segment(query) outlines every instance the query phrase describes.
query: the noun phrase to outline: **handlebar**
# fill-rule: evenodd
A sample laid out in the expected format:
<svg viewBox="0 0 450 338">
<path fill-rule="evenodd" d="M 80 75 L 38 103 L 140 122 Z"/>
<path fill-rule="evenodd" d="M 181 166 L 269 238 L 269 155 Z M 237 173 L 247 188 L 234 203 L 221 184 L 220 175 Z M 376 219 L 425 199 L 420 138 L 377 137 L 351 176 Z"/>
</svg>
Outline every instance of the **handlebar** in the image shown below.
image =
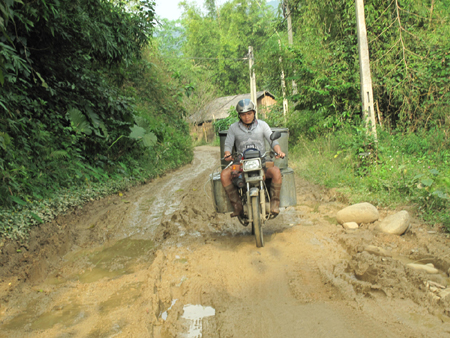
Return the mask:
<svg viewBox="0 0 450 338">
<path fill-rule="evenodd" d="M 269 153 L 272 155 L 276 156 L 275 157 L 280 155 L 278 153 L 274 151 L 270 151 L 270 152 L 263 153 L 265 154 L 261 156 L 264 157 Z M 284 159 L 285 156 L 280 157 L 282 156 L 279 157 L 283 159 Z"/>
<path fill-rule="evenodd" d="M 233 154 L 232 154 L 225 156 L 222 158 L 220 159 L 223 160 L 224 160 L 230 157 L 238 157 L 242 155 L 241 153 L 235 153 Z M 269 154 L 268 153 L 275 155 L 275 157 L 280 155 L 278 153 L 273 151 L 268 151 L 270 152 L 266 152 L 260 157 L 264 157 Z M 280 158 L 284 159 L 284 155 L 283 157 Z"/>
<path fill-rule="evenodd" d="M 225 160 L 227 158 L 232 157 L 232 154 L 225 156 L 220 160 Z"/>
</svg>

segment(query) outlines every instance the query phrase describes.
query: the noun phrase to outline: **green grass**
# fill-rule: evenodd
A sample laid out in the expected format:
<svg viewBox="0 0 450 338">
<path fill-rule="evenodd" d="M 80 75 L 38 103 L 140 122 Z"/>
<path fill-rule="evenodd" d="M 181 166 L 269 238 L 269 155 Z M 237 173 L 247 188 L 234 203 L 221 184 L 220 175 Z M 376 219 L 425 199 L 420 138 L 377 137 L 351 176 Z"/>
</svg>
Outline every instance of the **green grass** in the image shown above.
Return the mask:
<svg viewBox="0 0 450 338">
<path fill-rule="evenodd" d="M 443 130 L 424 131 L 413 134 L 390 133 L 379 131 L 377 143 L 356 131 L 349 131 L 326 135 L 314 140 L 300 138 L 299 142 L 290 149 L 290 165 L 302 176 L 309 180 L 330 188 L 336 188 L 347 196 L 351 203 L 369 202 L 377 206 L 394 208 L 406 206 L 416 211 L 418 216 L 428 223 L 439 227 L 443 226 L 446 231 L 450 231 L 450 216 L 449 212 L 450 202 L 450 143 L 449 136 Z"/>
</svg>

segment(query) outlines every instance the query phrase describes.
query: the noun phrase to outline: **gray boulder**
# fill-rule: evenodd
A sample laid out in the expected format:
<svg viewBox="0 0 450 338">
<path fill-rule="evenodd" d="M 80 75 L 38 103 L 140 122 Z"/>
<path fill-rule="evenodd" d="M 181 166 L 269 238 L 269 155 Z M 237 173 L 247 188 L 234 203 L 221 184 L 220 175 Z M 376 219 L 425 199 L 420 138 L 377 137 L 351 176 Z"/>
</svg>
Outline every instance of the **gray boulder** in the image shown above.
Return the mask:
<svg viewBox="0 0 450 338">
<path fill-rule="evenodd" d="M 405 209 L 395 214 L 387 217 L 379 224 L 375 228 L 376 231 L 379 231 L 384 233 L 397 235 L 401 235 L 407 230 L 410 225 L 410 215 Z"/>
<path fill-rule="evenodd" d="M 376 207 L 369 203 L 365 202 L 363 203 L 355 204 L 345 208 L 339 211 L 336 216 L 337 221 L 341 224 L 350 222 L 354 222 L 358 224 L 365 223 L 371 223 L 379 219 L 379 213 Z"/>
</svg>

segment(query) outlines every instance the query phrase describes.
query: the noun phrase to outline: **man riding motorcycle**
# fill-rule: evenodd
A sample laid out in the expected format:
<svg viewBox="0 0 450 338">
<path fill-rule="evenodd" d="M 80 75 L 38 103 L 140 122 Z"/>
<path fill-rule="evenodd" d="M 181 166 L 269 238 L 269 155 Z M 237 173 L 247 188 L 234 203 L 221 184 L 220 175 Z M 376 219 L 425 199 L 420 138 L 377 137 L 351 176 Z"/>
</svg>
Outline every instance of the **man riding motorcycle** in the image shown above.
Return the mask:
<svg viewBox="0 0 450 338">
<path fill-rule="evenodd" d="M 270 136 L 272 132 L 268 124 L 261 120 L 255 119 L 255 107 L 253 103 L 250 99 L 243 99 L 238 102 L 236 106 L 236 111 L 238 112 L 240 121 L 233 124 L 229 128 L 225 142 L 224 153 L 224 157 L 227 162 L 233 160 L 231 153 L 233 146 L 236 146 L 237 153 L 242 153 L 249 148 L 257 148 L 263 155 L 265 152 L 265 145 L 264 138 L 272 145 L 273 149 L 277 154 L 276 158 L 284 158 L 285 154 L 277 141 L 270 141 Z M 236 217 L 242 214 L 243 208 L 241 200 L 237 189 L 232 182 L 232 169 L 229 167 L 221 171 L 221 182 L 233 207 L 234 211 L 230 217 Z M 269 168 L 265 168 L 265 178 L 272 179 L 271 187 L 270 212 L 275 215 L 279 214 L 280 195 L 282 182 L 282 178 L 280 169 L 274 166 Z"/>
</svg>

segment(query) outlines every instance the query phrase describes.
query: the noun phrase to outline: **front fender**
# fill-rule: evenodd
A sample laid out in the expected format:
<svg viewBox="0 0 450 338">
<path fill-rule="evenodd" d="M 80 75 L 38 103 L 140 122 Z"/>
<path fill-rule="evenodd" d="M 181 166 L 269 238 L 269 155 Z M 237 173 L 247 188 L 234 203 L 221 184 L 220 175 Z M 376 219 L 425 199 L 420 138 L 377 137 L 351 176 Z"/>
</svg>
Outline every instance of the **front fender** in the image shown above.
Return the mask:
<svg viewBox="0 0 450 338">
<path fill-rule="evenodd" d="M 249 194 L 251 197 L 254 196 L 258 196 L 259 194 L 259 189 L 255 187 L 252 187 L 249 192 Z"/>
</svg>

